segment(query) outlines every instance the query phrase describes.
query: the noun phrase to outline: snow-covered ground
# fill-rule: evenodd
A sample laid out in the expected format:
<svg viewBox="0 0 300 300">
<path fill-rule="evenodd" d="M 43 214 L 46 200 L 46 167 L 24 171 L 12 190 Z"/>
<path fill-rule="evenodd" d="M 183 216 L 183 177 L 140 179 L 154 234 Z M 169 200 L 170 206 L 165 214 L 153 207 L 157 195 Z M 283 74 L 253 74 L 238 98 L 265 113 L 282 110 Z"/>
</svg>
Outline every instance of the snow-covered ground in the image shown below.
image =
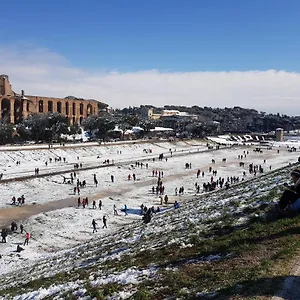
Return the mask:
<svg viewBox="0 0 300 300">
<path fill-rule="evenodd" d="M 19 151 L 12 151 L 7 148 L 1 152 L 0 163 L 0 171 L 4 174 L 4 178 L 12 178 L 32 174 L 35 168 L 40 168 L 40 174 L 68 170 L 76 163 L 82 163 L 84 167 L 102 165 L 105 159 L 114 160 L 115 166 L 97 168 L 92 170 L 77 170 L 74 184 L 64 184 L 62 175 L 39 177 L 24 181 L 1 183 L 1 196 L 0 205 L 4 214 L 5 208 L 12 208 L 10 203 L 12 196 L 18 197 L 23 194 L 26 198 L 25 205 L 36 204 L 46 204 L 56 200 L 67 201 L 67 207 L 38 214 L 22 221 L 26 231 L 30 232 L 32 237 L 29 243 L 21 253 L 16 253 L 16 246 L 24 242 L 24 236 L 18 232 L 8 236 L 7 243 L 0 244 L 0 252 L 1 256 L 0 273 L 3 276 L 14 270 L 18 270 L 33 264 L 38 260 L 49 257 L 89 241 L 116 234 L 121 229 L 142 218 L 139 213 L 141 203 L 147 206 L 160 206 L 162 210 L 172 209 L 174 200 L 180 201 L 182 207 L 192 197 L 196 196 L 195 183 L 200 184 L 202 193 L 202 184 L 211 180 L 212 173 L 209 173 L 209 167 L 218 172 L 217 177 L 238 176 L 242 181 L 254 177 L 248 173 L 248 165 L 252 163 L 263 167 L 265 172 L 279 168 L 298 161 L 299 152 L 289 152 L 286 143 L 274 143 L 272 149 L 263 148 L 263 153 L 254 152 L 253 148 L 258 146 L 235 146 L 213 151 L 207 151 L 206 142 L 190 141 L 173 143 L 166 142 L 156 143 L 131 143 L 127 145 L 85 145 L 79 148 L 61 148 L 29 150 L 21 147 Z M 152 175 L 153 170 L 164 171 L 163 184 L 165 188 L 165 192 L 169 197 L 169 205 L 160 205 L 160 198 L 151 192 L 152 186 L 156 186 L 157 177 Z M 74 195 L 73 190 L 77 178 L 87 181 L 87 186 L 81 189 L 80 195 Z M 85 209 L 77 207 L 77 198 L 79 197 L 89 197 L 89 206 Z M 175 196 L 175 188 L 185 187 L 184 196 Z M 102 229 L 102 218 L 105 214 L 108 219 L 108 229 Z M 94 218 L 98 224 L 98 231 L 93 233 L 91 222 Z M 67 162 L 54 162 L 55 157 L 65 157 Z M 93 173 L 97 176 L 99 183 L 96 188 L 93 181 Z M 204 177 L 195 177 L 198 169 L 204 172 Z M 129 175 L 136 174 L 137 181 L 127 180 Z M 121 211 L 125 204 L 128 206 L 128 216 Z M 119 215 L 115 216 L 113 212 L 113 204 L 117 206 Z M 102 211 L 98 209 L 99 198 L 103 203 Z M 136 166 L 135 161 L 143 161 L 143 167 Z M 159 161 L 157 156 L 162 153 L 166 159 Z M 212 201 L 202 205 L 209 207 L 216 204 Z M 97 209 L 92 209 L 92 200 L 96 201 Z M 191 163 L 191 169 L 184 168 L 186 163 Z M 245 163 L 245 167 L 238 166 L 241 161 Z M 132 270 L 132 278 L 137 271 Z M 114 175 L 114 182 L 111 181 L 111 175 Z M 239 159 L 238 155 L 243 155 L 243 159 Z M 21 161 L 20 165 L 16 165 L 16 161 Z M 53 159 L 52 163 L 49 162 L 49 157 Z M 226 163 L 221 162 L 226 157 Z M 69 173 L 63 176 L 71 177 Z M 212 158 L 216 163 L 212 165 Z M 13 207 L 17 211 L 20 207 Z M 222 206 L 222 201 L 217 204 Z M 47 160 L 48 166 L 44 165 Z"/>
<path fill-rule="evenodd" d="M 187 142 L 177 142 L 176 144 L 163 142 L 157 143 L 148 143 L 128 142 L 126 145 L 118 143 L 107 144 L 99 146 L 91 143 L 83 144 L 80 148 L 78 144 L 65 146 L 60 148 L 57 144 L 55 148 L 47 149 L 39 149 L 40 147 L 45 148 L 45 146 L 39 145 L 30 146 L 20 147 L 0 147 L 1 154 L 0 161 L 0 173 L 3 173 L 3 180 L 25 176 L 33 176 L 35 168 L 39 168 L 39 174 L 41 175 L 53 172 L 68 170 L 72 169 L 75 163 L 81 164 L 84 168 L 96 166 L 103 166 L 103 161 L 107 159 L 113 160 L 116 165 L 121 164 L 130 160 L 140 159 L 151 159 L 161 153 L 169 153 L 170 148 L 181 153 L 190 152 L 194 152 L 206 150 L 206 144 L 202 143 L 201 144 L 191 141 Z M 60 157 L 62 161 L 54 161 L 59 159 Z M 149 153 L 150 148 L 153 153 Z M 134 157 L 136 153 L 139 157 Z M 148 152 L 143 151 L 144 149 Z"/>
</svg>

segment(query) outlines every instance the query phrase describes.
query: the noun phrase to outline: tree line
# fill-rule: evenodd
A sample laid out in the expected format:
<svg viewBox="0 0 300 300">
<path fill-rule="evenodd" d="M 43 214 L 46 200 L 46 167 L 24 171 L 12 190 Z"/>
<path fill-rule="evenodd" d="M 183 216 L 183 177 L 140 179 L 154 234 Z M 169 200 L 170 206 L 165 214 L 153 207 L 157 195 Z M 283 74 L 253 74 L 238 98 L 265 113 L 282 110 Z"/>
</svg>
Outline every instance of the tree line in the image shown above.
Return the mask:
<svg viewBox="0 0 300 300">
<path fill-rule="evenodd" d="M 123 131 L 130 129 L 134 126 L 138 126 L 143 129 L 138 137 L 142 137 L 148 133 L 151 129 L 157 126 L 170 127 L 174 128 L 174 134 L 179 134 L 186 133 L 190 136 L 197 137 L 203 137 L 207 135 L 221 134 L 230 132 L 235 133 L 239 132 L 248 133 L 252 132 L 259 133 L 265 133 L 273 131 L 277 128 L 280 127 L 287 131 L 300 129 L 300 116 L 291 116 L 276 114 L 268 114 L 251 109 L 247 109 L 239 107 L 225 108 L 198 107 L 172 106 L 157 107 L 149 106 L 123 108 L 100 116 L 92 115 L 83 120 L 81 125 L 68 125 L 66 118 L 58 113 L 38 114 L 31 115 L 20 123 L 15 125 L 8 123 L 3 120 L 0 123 L 0 143 L 3 144 L 17 142 L 32 141 L 39 142 L 62 141 L 62 135 L 74 135 L 81 132 L 81 128 L 88 132 L 90 136 L 96 139 L 105 140 L 117 125 Z M 178 110 L 196 116 L 196 118 L 183 118 L 175 116 L 153 120 L 142 117 L 142 110 L 145 108 L 152 108 L 154 113 L 160 114 L 165 110 Z"/>
</svg>

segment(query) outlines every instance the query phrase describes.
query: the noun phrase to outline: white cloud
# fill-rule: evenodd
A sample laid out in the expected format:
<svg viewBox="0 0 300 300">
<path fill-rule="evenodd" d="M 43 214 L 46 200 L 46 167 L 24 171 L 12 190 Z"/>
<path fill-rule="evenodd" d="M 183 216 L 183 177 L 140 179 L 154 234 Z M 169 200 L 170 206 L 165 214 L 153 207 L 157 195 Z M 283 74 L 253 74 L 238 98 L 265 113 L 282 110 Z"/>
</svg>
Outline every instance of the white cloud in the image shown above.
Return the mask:
<svg viewBox="0 0 300 300">
<path fill-rule="evenodd" d="M 282 113 L 290 115 L 300 115 L 299 105 L 300 95 L 300 73 L 271 70 L 264 71 L 196 72 L 162 72 L 155 70 L 150 70 L 122 73 L 116 71 L 106 72 L 102 70 L 95 72 L 74 67 L 63 56 L 43 48 L 37 48 L 29 44 L 19 44 L 12 47 L 0 47 L 0 73 L 9 75 L 13 89 L 17 92 L 24 88 L 26 94 L 33 95 L 63 97 L 70 95 L 86 98 L 93 98 L 104 102 L 115 108 L 121 108 L 131 106 L 138 106 L 142 104 L 151 104 L 155 106 L 162 106 L 168 104 L 190 106 L 194 105 L 225 108 L 236 106 L 255 109 L 269 113 Z"/>
</svg>

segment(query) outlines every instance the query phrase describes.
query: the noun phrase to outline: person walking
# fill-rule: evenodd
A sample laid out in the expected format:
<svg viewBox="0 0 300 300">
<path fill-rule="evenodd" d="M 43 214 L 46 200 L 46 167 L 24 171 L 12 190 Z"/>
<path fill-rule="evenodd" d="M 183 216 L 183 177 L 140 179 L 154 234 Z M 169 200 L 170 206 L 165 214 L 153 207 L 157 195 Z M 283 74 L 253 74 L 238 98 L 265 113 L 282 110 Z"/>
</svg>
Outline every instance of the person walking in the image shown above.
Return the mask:
<svg viewBox="0 0 300 300">
<path fill-rule="evenodd" d="M 113 207 L 114 213 L 114 215 L 118 215 L 116 204 L 115 203 Z"/>
<path fill-rule="evenodd" d="M 126 203 L 124 206 L 124 211 L 125 215 L 128 215 L 127 210 L 128 210 L 127 205 Z"/>
<path fill-rule="evenodd" d="M 103 229 L 106 228 L 107 228 L 107 220 L 106 216 L 103 216 Z"/>
<path fill-rule="evenodd" d="M 99 203 L 99 208 L 101 211 L 102 207 L 102 200 L 100 198 Z"/>
<path fill-rule="evenodd" d="M 169 196 L 165 195 L 164 200 L 164 201 L 167 206 L 168 202 L 168 197 Z"/>
<path fill-rule="evenodd" d="M 7 230 L 6 229 L 2 229 L 1 234 L 2 240 L 1 241 L 2 243 L 6 243 L 6 238 L 8 234 Z"/>
<path fill-rule="evenodd" d="M 30 233 L 28 232 L 26 232 L 25 237 L 24 246 L 27 245 L 28 245 L 30 237 Z"/>
<path fill-rule="evenodd" d="M 96 202 L 97 201 L 93 200 L 93 209 L 96 209 Z"/>
<path fill-rule="evenodd" d="M 97 232 L 96 226 L 97 224 L 94 218 L 92 221 L 93 231 L 93 233 Z"/>
<path fill-rule="evenodd" d="M 20 233 L 23 234 L 24 228 L 23 224 L 20 224 Z"/>
<path fill-rule="evenodd" d="M 96 186 L 97 188 L 98 182 L 96 175 L 96 174 L 93 175 L 94 179 L 94 183 Z"/>
</svg>

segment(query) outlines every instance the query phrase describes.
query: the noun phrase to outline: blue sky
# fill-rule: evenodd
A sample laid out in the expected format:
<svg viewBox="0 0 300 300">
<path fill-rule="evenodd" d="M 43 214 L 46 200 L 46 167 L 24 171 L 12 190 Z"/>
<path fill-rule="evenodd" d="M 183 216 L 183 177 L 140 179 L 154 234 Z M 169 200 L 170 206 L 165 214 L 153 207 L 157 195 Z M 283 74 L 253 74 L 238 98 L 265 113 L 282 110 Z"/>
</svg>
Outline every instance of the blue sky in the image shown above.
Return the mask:
<svg viewBox="0 0 300 300">
<path fill-rule="evenodd" d="M 300 99 L 300 38 L 300 0 L 290 0 L 107 0 L 51 0 L 12 0 L 1 2 L 0 53 L 0 73 L 9 74 L 13 90 L 18 91 L 25 90 L 26 95 L 34 95 L 62 97 L 69 95 L 100 100 L 115 108 L 150 104 L 155 106 L 172 105 L 223 107 L 239 106 L 269 113 L 282 113 L 290 115 L 300 115 L 299 103 Z"/>
<path fill-rule="evenodd" d="M 184 0 L 89 0 L 83 1 L 71 0 L 30 0 L 24 1 L 13 0 L 1 2 L 1 24 L 0 37 L 2 42 L 29 42 L 57 52 L 67 58 L 72 65 L 88 68 L 118 69 L 124 71 L 151 69 L 183 71 L 255 70 L 278 69 L 299 71 L 300 67 L 298 56 L 300 45 L 298 36 L 300 27 L 299 15 L 300 1 L 279 0 Z"/>
</svg>

